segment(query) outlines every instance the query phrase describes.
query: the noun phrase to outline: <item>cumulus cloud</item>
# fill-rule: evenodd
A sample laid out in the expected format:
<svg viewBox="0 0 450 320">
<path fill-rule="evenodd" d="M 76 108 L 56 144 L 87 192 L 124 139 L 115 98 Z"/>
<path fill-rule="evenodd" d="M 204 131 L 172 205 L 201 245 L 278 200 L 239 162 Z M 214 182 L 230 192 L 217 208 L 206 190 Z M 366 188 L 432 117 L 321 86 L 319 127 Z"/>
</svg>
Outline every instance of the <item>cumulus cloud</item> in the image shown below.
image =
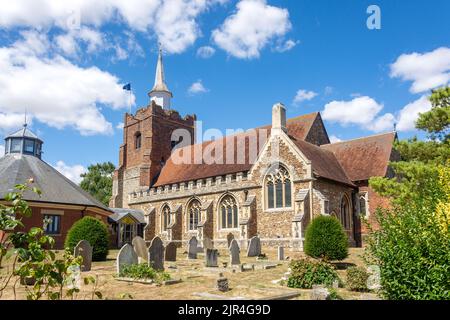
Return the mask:
<svg viewBox="0 0 450 320">
<path fill-rule="evenodd" d="M 195 82 L 189 87 L 188 92 L 189 94 L 193 95 L 201 93 L 204 93 L 208 91 L 204 86 L 202 82 L 202 80 L 199 80 Z"/>
<path fill-rule="evenodd" d="M 60 129 L 67 127 L 72 127 L 84 135 L 112 133 L 112 126 L 100 112 L 100 108 L 105 106 L 114 109 L 119 109 L 127 106 L 129 97 L 122 89 L 122 85 L 117 77 L 96 67 L 82 68 L 72 63 L 59 54 L 50 54 L 48 50 L 50 43 L 46 36 L 33 31 L 22 32 L 22 38 L 18 40 L 9 47 L 0 47 L 0 110 L 0 114 L 8 115 L 10 123 L 18 124 L 14 121 L 18 110 L 22 110 L 26 107 L 28 112 L 34 119 L 53 127 Z M 134 104 L 134 95 L 131 100 Z"/>
<path fill-rule="evenodd" d="M 66 164 L 65 162 L 61 160 L 57 162 L 55 166 L 53 166 L 54 168 L 66 177 L 75 183 L 78 184 L 83 180 L 80 176 L 80 175 L 87 172 L 87 170 L 84 166 L 80 165 L 75 165 L 71 166 Z"/>
<path fill-rule="evenodd" d="M 5 152 L 5 146 L 4 145 L 0 145 L 0 157 L 4 156 Z"/>
<path fill-rule="evenodd" d="M 308 101 L 313 99 L 313 98 L 317 96 L 317 93 L 313 91 L 303 90 L 305 89 L 301 89 L 297 91 L 296 95 L 293 100 L 294 105 L 295 104 L 298 104 L 304 101 Z"/>
<path fill-rule="evenodd" d="M 101 48 L 105 48 L 106 46 L 104 36 L 98 31 L 87 27 L 83 27 L 79 29 L 73 29 L 66 33 L 56 36 L 54 40 L 58 48 L 65 54 L 71 56 L 77 55 L 80 49 L 79 43 L 81 42 L 86 45 L 86 52 L 91 53 L 98 51 Z"/>
<path fill-rule="evenodd" d="M 410 131 L 415 130 L 415 123 L 418 118 L 420 113 L 426 112 L 430 110 L 432 106 L 427 96 L 422 96 L 422 97 L 413 102 L 410 103 L 403 107 L 399 113 L 397 127 L 397 131 Z"/>
<path fill-rule="evenodd" d="M 277 7 L 268 5 L 265 0 L 242 0 L 237 3 L 235 12 L 227 18 L 220 27 L 212 31 L 212 38 L 216 45 L 224 50 L 229 54 L 235 57 L 244 59 L 259 58 L 261 50 L 273 40 L 281 39 L 292 27 L 289 18 L 289 13 L 287 9 Z"/>
<path fill-rule="evenodd" d="M 24 108 L 24 113 L 4 113 L 0 112 L 0 132 L 3 134 L 7 134 L 11 133 L 16 130 L 20 129 L 24 123 L 25 119 L 24 118 L 25 109 Z M 30 125 L 32 124 L 32 117 L 28 116 L 27 117 L 27 124 Z"/>
<path fill-rule="evenodd" d="M 343 140 L 334 135 L 331 135 L 329 138 L 331 143 L 335 143 L 340 142 Z"/>
<path fill-rule="evenodd" d="M 199 48 L 198 48 L 197 52 L 197 56 L 206 59 L 211 58 L 215 53 L 216 50 L 212 47 L 208 46 L 203 46 Z"/>
<path fill-rule="evenodd" d="M 121 130 L 124 128 L 124 123 L 122 122 L 120 122 L 116 125 L 116 129 Z"/>
<path fill-rule="evenodd" d="M 390 67 L 391 69 L 390 76 L 392 77 L 399 78 L 404 81 L 413 81 L 409 92 L 416 93 L 420 93 L 441 86 L 448 84 L 450 80 L 450 48 L 446 47 L 441 47 L 433 51 L 421 54 L 421 53 L 402 54 Z"/>
<path fill-rule="evenodd" d="M 274 50 L 278 52 L 285 52 L 290 50 L 294 48 L 299 42 L 291 39 L 288 40 L 277 45 Z"/>
</svg>

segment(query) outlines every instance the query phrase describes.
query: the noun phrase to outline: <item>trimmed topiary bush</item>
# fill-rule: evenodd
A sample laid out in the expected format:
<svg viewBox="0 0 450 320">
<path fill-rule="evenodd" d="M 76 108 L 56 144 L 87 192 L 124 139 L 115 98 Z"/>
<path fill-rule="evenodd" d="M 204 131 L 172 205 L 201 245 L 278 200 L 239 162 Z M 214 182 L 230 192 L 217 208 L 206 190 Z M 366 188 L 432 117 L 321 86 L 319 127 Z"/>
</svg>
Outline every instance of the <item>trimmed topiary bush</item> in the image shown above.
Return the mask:
<svg viewBox="0 0 450 320">
<path fill-rule="evenodd" d="M 82 240 L 87 240 L 93 248 L 92 261 L 105 261 L 108 254 L 109 244 L 109 236 L 107 226 L 101 221 L 92 217 L 87 216 L 74 223 L 68 232 L 65 242 L 65 247 L 69 249 L 72 252 L 77 243 Z"/>
<path fill-rule="evenodd" d="M 369 291 L 367 285 L 367 281 L 369 277 L 369 274 L 364 268 L 360 267 L 351 267 L 347 269 L 346 277 L 347 277 L 346 283 L 346 287 L 350 290 L 353 291 L 364 292 Z"/>
<path fill-rule="evenodd" d="M 333 260 L 344 260 L 348 255 L 348 238 L 341 224 L 337 218 L 330 216 L 320 216 L 313 219 L 306 229 L 305 242 L 304 250 L 306 254 L 314 258 L 320 258 L 328 261 Z"/>
<path fill-rule="evenodd" d="M 323 285 L 331 287 L 336 279 L 340 284 L 340 280 L 336 271 L 334 267 L 328 263 L 321 261 L 314 260 L 306 258 L 306 259 L 295 260 L 290 263 L 291 273 L 288 279 L 287 284 L 288 287 L 294 288 L 311 289 L 313 285 Z"/>
</svg>

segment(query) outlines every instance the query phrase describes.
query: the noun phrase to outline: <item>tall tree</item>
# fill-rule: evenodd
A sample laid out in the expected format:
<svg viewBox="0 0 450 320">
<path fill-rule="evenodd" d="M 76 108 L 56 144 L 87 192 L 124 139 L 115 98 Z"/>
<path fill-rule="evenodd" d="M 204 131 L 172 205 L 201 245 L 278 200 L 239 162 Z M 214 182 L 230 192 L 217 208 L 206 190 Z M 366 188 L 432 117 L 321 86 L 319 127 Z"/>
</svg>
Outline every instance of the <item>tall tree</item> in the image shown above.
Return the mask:
<svg viewBox="0 0 450 320">
<path fill-rule="evenodd" d="M 114 164 L 110 162 L 106 162 L 104 163 L 100 163 L 89 166 L 87 172 L 81 175 L 82 180 L 79 186 L 107 206 L 112 195 L 112 179 L 115 168 Z"/>
</svg>

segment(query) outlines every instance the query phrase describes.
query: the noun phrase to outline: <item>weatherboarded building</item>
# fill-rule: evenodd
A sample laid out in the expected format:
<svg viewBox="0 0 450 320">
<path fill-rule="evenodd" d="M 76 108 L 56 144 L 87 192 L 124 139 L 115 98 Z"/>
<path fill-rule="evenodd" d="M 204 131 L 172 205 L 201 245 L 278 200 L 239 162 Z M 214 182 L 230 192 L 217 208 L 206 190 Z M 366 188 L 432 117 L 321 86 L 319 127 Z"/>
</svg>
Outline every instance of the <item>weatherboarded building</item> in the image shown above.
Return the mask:
<svg viewBox="0 0 450 320">
<path fill-rule="evenodd" d="M 362 217 L 374 225 L 374 208 L 388 205 L 387 200 L 376 194 L 368 185 L 368 180 L 375 176 L 390 176 L 389 161 L 397 158 L 392 146 L 397 134 L 393 132 L 337 143 L 331 143 L 319 112 L 286 119 L 286 110 L 282 104 L 275 104 L 272 109 L 272 124 L 210 141 L 195 143 L 194 138 L 196 116 L 192 115 L 181 117 L 178 112 L 168 109 L 172 95 L 164 81 L 162 58 L 160 52 L 154 86 L 150 94 L 150 105 L 124 117 L 124 137 L 119 153 L 119 165 L 114 175 L 111 207 L 132 208 L 144 212 L 146 223 L 144 234 L 146 240 L 150 240 L 156 235 L 183 245 L 194 235 L 201 241 L 207 237 L 213 240 L 216 246 L 226 246 L 231 235 L 245 247 L 252 236 L 259 235 L 263 243 L 270 245 L 283 245 L 302 250 L 305 227 L 315 217 L 321 215 L 333 215 L 341 221 L 352 245 L 361 245 L 366 230 L 362 221 Z"/>
</svg>

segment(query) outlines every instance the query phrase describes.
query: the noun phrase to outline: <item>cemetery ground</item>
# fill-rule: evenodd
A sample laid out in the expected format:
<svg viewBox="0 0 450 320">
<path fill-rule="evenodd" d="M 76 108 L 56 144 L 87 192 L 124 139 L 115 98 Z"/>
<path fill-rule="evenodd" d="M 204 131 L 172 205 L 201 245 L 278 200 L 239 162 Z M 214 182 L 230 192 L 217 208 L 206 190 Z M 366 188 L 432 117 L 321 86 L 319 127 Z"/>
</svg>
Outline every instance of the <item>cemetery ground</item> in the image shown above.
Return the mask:
<svg viewBox="0 0 450 320">
<path fill-rule="evenodd" d="M 267 255 L 268 260 L 258 260 L 254 257 L 246 257 L 245 253 L 241 251 L 241 262 L 249 266 L 254 264 L 256 269 L 242 272 L 240 266 L 229 266 L 230 258 L 227 249 L 219 249 L 219 267 L 206 268 L 204 253 L 199 253 L 196 260 L 188 260 L 185 248 L 177 248 L 177 262 L 164 262 L 165 271 L 170 274 L 172 279 L 181 279 L 181 282 L 172 284 L 145 284 L 134 282 L 127 282 L 116 280 L 116 257 L 119 250 L 110 250 L 107 261 L 99 262 L 93 262 L 91 271 L 81 273 L 82 277 L 91 276 L 97 278 L 97 290 L 101 291 L 104 299 L 132 299 L 149 300 L 168 299 L 172 300 L 183 299 L 193 300 L 210 299 L 283 299 L 302 300 L 309 299 L 312 290 L 290 288 L 273 282 L 282 278 L 287 271 L 291 260 L 305 256 L 302 252 L 291 252 L 290 249 L 285 248 L 285 256 L 289 260 L 277 261 L 277 250 L 267 248 L 263 252 Z M 338 274 L 345 284 L 346 267 L 354 265 L 363 266 L 362 256 L 364 249 L 360 248 L 350 248 L 348 258 L 338 264 Z M 362 293 L 349 291 L 345 288 L 338 288 L 337 293 L 344 299 L 378 299 L 374 293 Z M 25 289 L 18 285 L 15 298 L 12 287 L 5 290 L 1 299 L 25 299 Z M 86 285 L 82 283 L 80 292 L 76 295 L 75 299 L 92 299 L 92 284 Z M 217 290 L 216 283 L 220 273 L 228 279 L 230 290 L 224 293 Z M 9 265 L 5 263 L 0 273 L 5 273 Z M 266 265 L 272 265 L 270 269 L 262 269 Z M 228 266 L 224 269 L 223 262 L 227 262 Z"/>
</svg>

